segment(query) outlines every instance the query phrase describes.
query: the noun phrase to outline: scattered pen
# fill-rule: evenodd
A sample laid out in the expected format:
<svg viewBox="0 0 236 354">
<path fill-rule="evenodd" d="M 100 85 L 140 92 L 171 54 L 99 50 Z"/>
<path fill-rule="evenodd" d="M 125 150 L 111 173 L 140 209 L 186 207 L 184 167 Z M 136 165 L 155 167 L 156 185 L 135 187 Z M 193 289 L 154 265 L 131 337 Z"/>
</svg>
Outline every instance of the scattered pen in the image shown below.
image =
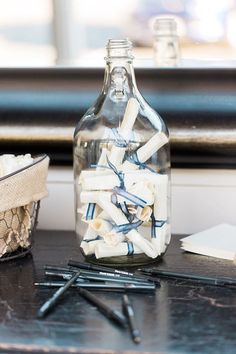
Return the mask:
<svg viewBox="0 0 236 354">
<path fill-rule="evenodd" d="M 101 291 L 111 291 L 126 292 L 124 291 L 135 293 L 153 293 L 155 292 L 155 288 L 152 284 L 148 285 L 122 284 L 123 283 L 101 282 L 93 282 L 79 283 L 75 282 L 72 286 L 72 287 L 81 288 L 91 289 Z M 51 281 L 49 282 L 35 282 L 34 284 L 35 286 L 46 287 L 60 287 L 62 286 L 66 283 L 62 281 Z"/>
<path fill-rule="evenodd" d="M 78 268 L 81 270 L 85 269 L 90 271 L 92 270 L 97 271 L 102 273 L 111 274 L 111 276 L 117 277 L 126 276 L 136 281 L 147 282 L 155 282 L 156 286 L 160 286 L 160 282 L 156 279 L 153 279 L 146 275 L 140 274 L 131 273 L 126 271 L 120 270 L 115 269 L 103 266 L 95 265 L 71 260 L 68 262 L 68 266 L 74 268 Z"/>
<path fill-rule="evenodd" d="M 109 275 L 109 273 L 96 272 L 81 270 L 80 273 L 79 279 L 77 279 L 77 281 L 81 279 L 88 280 L 104 281 L 108 281 L 120 283 L 124 283 L 128 284 L 129 283 L 138 285 L 141 284 L 145 285 L 149 285 L 152 283 L 143 280 L 141 283 L 141 281 L 137 281 L 127 277 L 114 277 Z M 72 273 L 67 271 L 49 270 L 45 270 L 45 275 L 53 276 L 62 277 L 66 279 L 70 278 L 71 274 Z"/>
<path fill-rule="evenodd" d="M 61 272 L 61 271 L 71 273 L 71 272 L 75 272 L 75 269 L 74 268 L 70 268 L 58 266 L 52 265 L 45 265 L 44 268 L 44 270 L 51 270 Z"/>
<path fill-rule="evenodd" d="M 43 318 L 48 312 L 50 310 L 55 306 L 59 299 L 70 286 L 75 282 L 78 277 L 80 273 L 80 271 L 78 271 L 70 277 L 70 279 L 65 283 L 55 292 L 51 298 L 44 303 L 38 311 L 37 316 L 39 318 Z"/>
<path fill-rule="evenodd" d="M 146 274 L 150 274 L 154 276 L 156 276 L 160 278 L 165 278 L 182 279 L 190 281 L 195 281 L 209 285 L 221 286 L 225 286 L 236 285 L 236 279 L 224 278 L 225 277 L 220 278 L 204 276 L 192 274 L 181 273 L 169 271 L 161 270 L 153 268 L 154 269 L 139 269 L 140 272 Z"/>
<path fill-rule="evenodd" d="M 119 270 L 103 266 L 90 264 L 86 263 L 79 262 L 77 261 L 69 260 L 68 264 L 69 266 L 78 267 L 82 269 L 93 270 L 109 272 L 125 275 L 131 276 L 135 276 L 133 275 L 135 274 L 131 273 L 121 270 Z"/>
<path fill-rule="evenodd" d="M 122 297 L 122 304 L 123 312 L 127 318 L 128 319 L 128 323 L 133 340 L 137 344 L 141 342 L 141 337 L 139 329 L 137 327 L 133 308 L 130 302 L 127 294 L 124 294 Z"/>
<path fill-rule="evenodd" d="M 79 294 L 83 296 L 84 298 L 97 307 L 97 309 L 109 319 L 113 320 L 114 321 L 123 327 L 126 327 L 127 324 L 126 319 L 123 315 L 122 313 L 121 313 L 117 310 L 112 309 L 106 304 L 102 302 L 102 301 L 89 291 L 85 289 L 80 288 L 79 290 Z"/>
</svg>

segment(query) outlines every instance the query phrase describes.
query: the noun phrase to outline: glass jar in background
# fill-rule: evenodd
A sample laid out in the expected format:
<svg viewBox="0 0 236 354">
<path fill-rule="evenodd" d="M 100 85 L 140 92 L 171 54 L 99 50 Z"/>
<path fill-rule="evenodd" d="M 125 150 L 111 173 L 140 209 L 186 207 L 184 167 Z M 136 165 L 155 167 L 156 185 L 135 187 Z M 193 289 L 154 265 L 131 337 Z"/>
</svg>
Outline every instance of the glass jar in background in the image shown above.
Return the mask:
<svg viewBox="0 0 236 354">
<path fill-rule="evenodd" d="M 93 106 L 89 108 L 76 127 L 74 137 L 74 170 L 75 194 L 76 232 L 81 250 L 88 261 L 114 266 L 130 266 L 146 264 L 159 259 L 165 252 L 170 240 L 170 162 L 168 130 L 162 119 L 148 104 L 137 89 L 133 66 L 132 46 L 131 41 L 125 40 L 108 40 L 104 84 L 101 92 Z"/>
<path fill-rule="evenodd" d="M 154 49 L 154 59 L 157 66 L 164 67 L 175 67 L 179 65 L 180 61 L 180 56 L 179 39 L 177 33 L 177 26 L 176 22 L 174 18 L 160 17 L 156 17 L 153 22 L 154 41 L 153 45 Z"/>
</svg>

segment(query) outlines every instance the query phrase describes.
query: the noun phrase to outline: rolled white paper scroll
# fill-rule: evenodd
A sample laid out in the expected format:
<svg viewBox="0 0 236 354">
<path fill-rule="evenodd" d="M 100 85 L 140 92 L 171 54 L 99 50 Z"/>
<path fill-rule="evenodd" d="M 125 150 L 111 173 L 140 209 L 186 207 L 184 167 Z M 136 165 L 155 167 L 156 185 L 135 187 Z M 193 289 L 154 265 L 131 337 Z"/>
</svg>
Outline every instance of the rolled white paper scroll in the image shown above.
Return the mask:
<svg viewBox="0 0 236 354">
<path fill-rule="evenodd" d="M 162 132 L 158 132 L 145 144 L 136 151 L 138 161 L 141 163 L 144 163 L 154 154 L 163 146 L 168 142 L 168 137 Z M 127 160 L 123 163 L 122 167 L 122 170 L 126 170 L 137 169 L 139 166 Z"/>
<path fill-rule="evenodd" d="M 140 254 L 144 252 L 135 245 L 130 242 L 122 242 L 117 245 L 118 246 L 113 247 L 105 244 L 98 244 L 95 249 L 95 255 L 97 259 L 106 257 L 121 256 L 135 254 Z"/>
<path fill-rule="evenodd" d="M 155 231 L 156 237 L 152 237 L 152 244 L 156 246 L 157 249 L 159 254 L 163 253 L 165 251 L 166 245 L 165 243 L 166 237 L 167 232 L 169 232 L 169 225 L 167 225 L 168 205 L 167 195 L 168 193 L 168 180 L 163 179 L 162 183 L 156 185 L 156 197 L 154 203 L 153 211 L 155 220 L 158 222 L 156 223 L 163 221 L 163 226 L 159 226 L 155 227 Z"/>
<path fill-rule="evenodd" d="M 111 173 L 109 171 L 108 169 L 95 169 L 91 168 L 91 169 L 81 171 L 81 172 L 76 183 L 81 184 L 83 189 L 83 184 L 88 178 L 95 177 L 100 177 Z"/>
<path fill-rule="evenodd" d="M 137 228 L 137 230 L 142 236 L 143 237 L 150 241 L 151 243 L 151 224 L 148 225 L 150 226 L 142 226 L 145 224 L 143 224 Z"/>
<path fill-rule="evenodd" d="M 90 191 L 110 190 L 112 189 L 120 184 L 120 181 L 116 174 L 112 173 L 103 174 L 97 175 L 96 171 L 94 171 L 94 175 L 90 175 L 80 181 L 83 192 L 87 190 Z M 151 172 L 147 170 L 137 170 L 135 171 L 128 171 L 124 172 L 123 178 L 126 189 L 130 189 L 134 184 L 145 180 L 150 181 L 155 185 L 159 179 L 163 179 L 163 175 L 156 173 Z"/>
<path fill-rule="evenodd" d="M 97 164 L 96 170 L 103 171 L 104 171 L 104 166 L 107 166 L 107 159 L 109 156 L 109 150 L 106 148 L 102 148 L 101 154 Z"/>
<path fill-rule="evenodd" d="M 113 226 L 111 223 L 101 218 L 96 218 L 96 219 L 89 221 L 89 225 L 92 229 L 96 231 L 99 236 L 103 237 L 112 230 Z"/>
<path fill-rule="evenodd" d="M 122 135 L 123 138 L 127 140 L 130 140 L 131 135 L 134 123 L 137 117 L 139 110 L 140 106 L 138 101 L 134 98 L 130 98 L 128 101 L 123 119 L 119 130 L 119 134 Z"/>
<path fill-rule="evenodd" d="M 99 244 L 103 245 L 104 244 L 105 246 L 104 240 L 92 240 L 94 241 L 85 242 L 87 241 L 82 241 L 80 245 L 81 249 L 82 248 L 84 255 L 91 255 L 95 254 L 95 250 L 96 246 L 100 245 Z"/>
<path fill-rule="evenodd" d="M 117 246 L 117 245 L 125 240 L 125 235 L 122 233 L 117 233 L 112 231 L 108 233 L 103 237 L 106 244 L 113 246 Z"/>
<path fill-rule="evenodd" d="M 88 223 L 88 227 L 84 235 L 83 240 L 89 240 L 97 238 L 97 236 L 99 236 L 98 232 L 93 228 L 90 225 L 91 220 L 86 220 L 85 218 L 81 220 L 85 221 L 84 222 Z M 109 219 L 109 216 L 103 211 L 98 214 L 99 219 L 100 218 L 103 218 L 107 220 Z M 96 205 L 97 209 L 99 208 L 98 205 Z"/>
<path fill-rule="evenodd" d="M 94 203 L 90 203 L 86 205 L 85 212 L 83 216 L 82 215 L 82 220 L 91 220 L 97 217 L 100 211 L 100 208 Z"/>
<path fill-rule="evenodd" d="M 146 222 L 150 220 L 151 216 L 153 211 L 151 207 L 147 205 L 143 208 L 141 207 L 137 207 L 136 217 L 140 220 L 144 222 Z"/>
<path fill-rule="evenodd" d="M 120 128 L 118 129 L 118 133 L 122 140 L 123 138 L 125 142 L 126 142 L 130 140 L 131 135 L 134 123 L 138 114 L 139 109 L 139 105 L 138 101 L 134 98 L 130 98 L 127 104 L 123 119 Z M 122 162 L 125 154 L 126 148 L 127 147 L 122 147 L 115 145 L 113 145 L 109 157 L 109 161 L 115 165 L 115 166 L 119 166 Z"/>
<path fill-rule="evenodd" d="M 83 237 L 83 240 L 88 241 L 88 240 L 92 240 L 96 239 L 98 235 L 96 231 L 94 230 L 89 226 L 88 227 Z"/>
<path fill-rule="evenodd" d="M 102 191 L 82 191 L 80 194 L 80 199 L 82 203 L 98 203 L 98 199 L 99 201 L 101 194 L 103 198 L 105 198 L 109 199 L 111 197 L 111 193 L 110 192 Z M 108 215 L 110 215 L 109 213 Z M 105 211 L 106 213 L 106 210 Z"/>
<path fill-rule="evenodd" d="M 134 229 L 127 233 L 127 238 L 143 251 L 147 256 L 151 258 L 155 258 L 158 256 L 158 252 L 153 244 L 143 237 Z"/>
<path fill-rule="evenodd" d="M 97 202 L 102 209 L 106 211 L 115 222 L 118 225 L 130 224 L 128 220 L 121 210 L 119 209 L 110 201 L 111 196 L 107 191 L 106 193 L 98 192 L 98 195 Z M 152 243 L 145 239 L 134 229 L 133 229 L 126 234 L 127 239 L 134 243 L 137 247 L 141 249 L 146 255 L 152 258 L 156 258 L 158 254 L 157 255 L 157 251 L 155 248 L 152 244 Z"/>
<path fill-rule="evenodd" d="M 142 199 L 146 202 L 146 205 L 152 205 L 154 202 L 155 185 L 151 182 L 146 180 L 141 180 L 135 183 L 128 189 L 126 190 L 130 193 L 133 194 Z"/>
<path fill-rule="evenodd" d="M 101 218 L 96 218 L 96 219 L 89 221 L 89 224 L 92 229 L 100 236 L 103 237 L 104 241 L 108 244 L 114 246 L 123 241 L 124 241 L 125 237 L 122 233 L 118 233 L 113 229 L 113 225 L 108 221 Z"/>
</svg>

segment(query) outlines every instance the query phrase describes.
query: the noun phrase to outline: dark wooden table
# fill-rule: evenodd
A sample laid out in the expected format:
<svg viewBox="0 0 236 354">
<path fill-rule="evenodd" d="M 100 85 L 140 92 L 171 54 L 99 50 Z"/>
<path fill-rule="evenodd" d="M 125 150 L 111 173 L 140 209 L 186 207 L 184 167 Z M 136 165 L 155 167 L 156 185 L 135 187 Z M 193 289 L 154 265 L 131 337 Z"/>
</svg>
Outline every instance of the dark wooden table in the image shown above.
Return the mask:
<svg viewBox="0 0 236 354">
<path fill-rule="evenodd" d="M 137 317 L 137 321 L 142 333 L 142 342 L 138 345 L 133 343 L 128 332 L 114 325 L 105 318 L 95 308 L 80 297 L 75 289 L 70 289 L 55 310 L 44 320 L 37 320 L 35 316 L 38 308 L 55 290 L 35 287 L 34 282 L 44 279 L 43 266 L 49 264 L 66 265 L 69 258 L 76 259 L 82 259 L 73 232 L 43 231 L 38 231 L 35 236 L 35 243 L 32 255 L 21 259 L 0 264 L 1 269 L 0 276 L 0 353 L 97 353 L 101 354 L 124 353 L 197 353 L 201 354 L 206 353 L 236 353 L 236 289 L 211 286 L 174 280 L 161 281 L 161 288 L 157 290 L 155 294 L 134 294 L 130 295 Z M 231 262 L 185 253 L 179 250 L 179 238 L 173 235 L 171 244 L 160 266 L 162 268 L 208 275 L 227 276 L 236 276 L 236 267 Z M 119 293 L 96 292 L 97 296 L 115 308 L 120 309 L 121 302 Z"/>
</svg>

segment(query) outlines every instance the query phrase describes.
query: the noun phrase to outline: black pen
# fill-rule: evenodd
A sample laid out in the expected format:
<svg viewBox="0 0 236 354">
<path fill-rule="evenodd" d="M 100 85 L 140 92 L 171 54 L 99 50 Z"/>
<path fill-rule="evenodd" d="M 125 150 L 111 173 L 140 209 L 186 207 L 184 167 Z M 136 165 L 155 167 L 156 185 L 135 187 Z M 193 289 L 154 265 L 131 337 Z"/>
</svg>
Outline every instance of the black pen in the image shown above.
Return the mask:
<svg viewBox="0 0 236 354">
<path fill-rule="evenodd" d="M 129 284 L 116 283 L 108 282 L 84 282 L 79 283 L 75 282 L 72 286 L 72 287 L 81 288 L 91 289 L 101 291 L 111 291 L 126 292 L 124 291 L 135 293 L 153 293 L 155 292 L 155 288 L 152 284 L 148 285 L 144 285 L 140 284 L 141 285 Z M 35 282 L 34 284 L 35 286 L 46 287 L 60 287 L 62 286 L 66 283 L 62 281 L 51 281 L 49 282 Z"/>
<path fill-rule="evenodd" d="M 82 269 L 93 270 L 109 272 L 125 275 L 130 276 L 134 276 L 134 274 L 132 273 L 126 272 L 128 271 L 119 270 L 103 266 L 90 264 L 86 263 L 79 262 L 77 261 L 69 260 L 68 265 L 74 267 L 78 267 Z"/>
<path fill-rule="evenodd" d="M 92 270 L 100 272 L 104 272 L 108 274 L 108 273 L 113 275 L 111 276 L 115 276 L 117 277 L 121 276 L 125 276 L 129 277 L 134 280 L 143 282 L 155 282 L 156 286 L 160 286 L 160 284 L 158 280 L 152 279 L 146 275 L 137 274 L 128 272 L 127 271 L 119 270 L 103 266 L 101 266 L 85 263 L 84 263 L 71 260 L 68 262 L 68 266 L 76 268 L 88 270 Z"/>
<path fill-rule="evenodd" d="M 141 342 L 141 337 L 139 329 L 137 327 L 133 308 L 130 302 L 127 294 L 124 294 L 122 297 L 122 304 L 123 312 L 126 316 L 127 317 L 129 326 L 133 340 L 137 344 Z"/>
<path fill-rule="evenodd" d="M 130 278 L 124 277 L 114 277 L 109 275 L 109 273 L 97 272 L 96 272 L 81 270 L 79 278 L 77 281 L 81 279 L 88 280 L 104 281 L 108 281 L 128 284 L 129 283 L 139 285 L 139 284 L 148 285 L 152 284 L 151 282 L 139 281 L 134 280 Z M 70 272 L 66 271 L 50 270 L 45 270 L 45 275 L 53 276 L 62 277 L 66 279 L 70 278 Z"/>
<path fill-rule="evenodd" d="M 125 318 L 122 313 L 121 313 L 117 310 L 112 309 L 106 304 L 102 302 L 102 301 L 89 291 L 85 289 L 80 288 L 79 290 L 79 294 L 83 296 L 84 298 L 97 307 L 97 309 L 109 319 L 110 319 L 116 322 L 120 325 L 124 327 L 125 327 L 127 323 Z"/>
<path fill-rule="evenodd" d="M 65 283 L 55 292 L 51 298 L 44 303 L 38 311 L 37 316 L 39 318 L 43 318 L 48 312 L 48 311 L 52 309 L 58 301 L 59 299 L 70 286 L 75 282 L 78 277 L 80 273 L 80 271 L 78 271 L 70 277 L 70 279 Z"/>
<path fill-rule="evenodd" d="M 153 268 L 154 269 L 139 269 L 140 272 L 145 274 L 149 274 L 160 277 L 161 278 L 167 278 L 182 279 L 190 281 L 195 281 L 209 285 L 221 286 L 225 286 L 236 285 L 236 279 L 224 278 L 225 277 L 220 278 L 204 276 L 192 274 L 180 273 L 172 271 L 169 271 L 161 270 Z"/>
</svg>

